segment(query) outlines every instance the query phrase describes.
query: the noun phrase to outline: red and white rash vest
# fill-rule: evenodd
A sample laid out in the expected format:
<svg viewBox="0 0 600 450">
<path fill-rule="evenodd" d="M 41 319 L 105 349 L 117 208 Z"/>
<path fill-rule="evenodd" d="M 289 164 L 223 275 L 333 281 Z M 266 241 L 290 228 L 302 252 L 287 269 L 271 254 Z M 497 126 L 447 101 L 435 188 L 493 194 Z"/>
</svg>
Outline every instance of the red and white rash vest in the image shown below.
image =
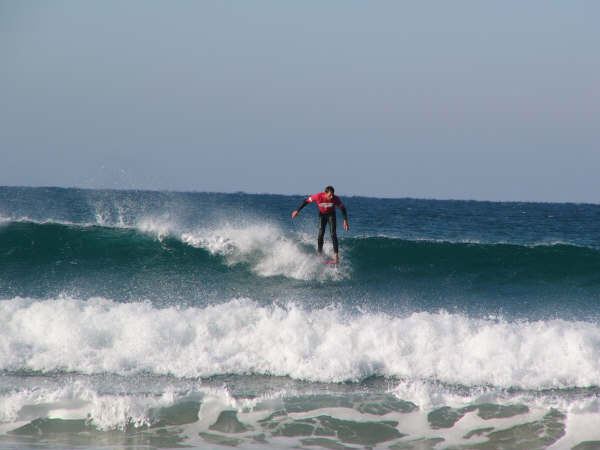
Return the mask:
<svg viewBox="0 0 600 450">
<path fill-rule="evenodd" d="M 335 194 L 330 201 L 327 200 L 325 192 L 321 192 L 310 196 L 305 200 L 308 202 L 316 202 L 320 212 L 326 214 L 332 212 L 335 206 L 338 206 L 343 212 L 345 209 L 340 199 Z"/>
</svg>

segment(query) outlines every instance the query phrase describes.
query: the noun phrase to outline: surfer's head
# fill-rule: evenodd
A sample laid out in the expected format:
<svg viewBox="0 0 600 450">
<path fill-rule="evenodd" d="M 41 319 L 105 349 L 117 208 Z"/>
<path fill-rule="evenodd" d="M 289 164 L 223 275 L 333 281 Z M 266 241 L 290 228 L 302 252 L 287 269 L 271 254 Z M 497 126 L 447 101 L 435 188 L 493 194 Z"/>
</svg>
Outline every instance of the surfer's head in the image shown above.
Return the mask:
<svg viewBox="0 0 600 450">
<path fill-rule="evenodd" d="M 330 185 L 326 187 L 324 191 L 326 194 L 327 199 L 330 200 L 332 199 L 334 194 L 334 190 L 333 186 Z"/>
</svg>

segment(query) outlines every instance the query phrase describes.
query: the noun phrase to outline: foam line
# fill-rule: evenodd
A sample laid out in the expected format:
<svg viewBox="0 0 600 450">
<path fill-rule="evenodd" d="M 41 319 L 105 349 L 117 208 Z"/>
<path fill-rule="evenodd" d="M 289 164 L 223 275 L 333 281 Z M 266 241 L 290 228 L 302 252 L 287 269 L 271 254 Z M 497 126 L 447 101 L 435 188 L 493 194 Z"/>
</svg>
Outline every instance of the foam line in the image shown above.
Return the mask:
<svg viewBox="0 0 600 450">
<path fill-rule="evenodd" d="M 119 303 L 100 298 L 83 301 L 69 298 L 46 300 L 16 298 L 0 302 L 0 370 L 70 371 L 88 374 L 109 372 L 119 374 L 146 372 L 184 377 L 205 377 L 217 374 L 269 374 L 322 382 L 357 381 L 373 375 L 414 379 L 435 379 L 447 383 L 470 386 L 487 385 L 502 387 L 518 386 L 530 389 L 595 385 L 600 368 L 600 328 L 597 324 L 561 320 L 508 322 L 496 319 L 476 319 L 446 312 L 430 313 L 422 312 L 399 317 L 381 313 L 348 314 L 340 306 L 309 311 L 293 303 L 282 306 L 262 306 L 253 300 L 239 299 L 203 308 L 155 308 L 149 302 Z"/>
</svg>

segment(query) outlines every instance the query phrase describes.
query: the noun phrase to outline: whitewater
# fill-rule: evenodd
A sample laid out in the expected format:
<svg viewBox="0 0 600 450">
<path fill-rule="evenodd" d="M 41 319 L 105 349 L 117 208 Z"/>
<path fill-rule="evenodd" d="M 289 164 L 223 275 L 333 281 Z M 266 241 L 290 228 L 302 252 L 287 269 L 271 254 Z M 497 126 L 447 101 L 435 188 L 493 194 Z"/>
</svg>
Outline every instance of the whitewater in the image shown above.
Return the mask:
<svg viewBox="0 0 600 450">
<path fill-rule="evenodd" d="M 121 303 L 99 298 L 91 298 L 85 301 L 68 298 L 44 301 L 17 298 L 0 303 L 0 315 L 5 321 L 1 334 L 0 363 L 4 369 L 44 372 L 64 371 L 89 374 L 109 372 L 121 375 L 144 372 L 181 377 L 207 377 L 217 374 L 266 374 L 322 382 L 356 382 L 374 376 L 422 379 L 435 378 L 446 383 L 507 387 L 516 386 L 528 389 L 594 385 L 600 370 L 600 328 L 594 324 L 561 320 L 511 323 L 498 319 L 472 319 L 458 314 L 420 312 L 404 317 L 393 317 L 383 313 L 366 313 L 348 316 L 340 306 L 308 311 L 295 304 L 264 307 L 249 299 L 239 299 L 203 308 L 154 308 L 149 302 Z"/>
<path fill-rule="evenodd" d="M 78 447 L 84 448 L 265 446 L 343 448 L 596 448 L 600 443 L 596 424 L 600 417 L 600 207 L 596 205 L 475 202 L 341 197 L 349 211 L 351 231 L 338 230 L 342 261 L 339 267 L 324 266 L 316 253 L 316 210 L 307 207 L 295 222 L 289 217 L 303 196 L 125 191 L 0 187 L 0 448 Z M 326 235 L 325 252 L 331 257 L 331 243 Z"/>
</svg>

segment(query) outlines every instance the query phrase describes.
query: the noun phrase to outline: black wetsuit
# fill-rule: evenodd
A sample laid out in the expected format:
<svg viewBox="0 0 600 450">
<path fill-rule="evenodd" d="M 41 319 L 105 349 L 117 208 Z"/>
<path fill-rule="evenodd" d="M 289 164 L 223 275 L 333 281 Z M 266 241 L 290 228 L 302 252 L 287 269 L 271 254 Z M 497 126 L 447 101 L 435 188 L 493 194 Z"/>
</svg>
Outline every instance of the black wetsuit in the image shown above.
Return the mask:
<svg viewBox="0 0 600 450">
<path fill-rule="evenodd" d="M 324 238 L 325 228 L 328 221 L 329 224 L 330 231 L 331 241 L 332 239 L 334 253 L 338 253 L 338 242 L 336 230 L 336 213 L 334 208 L 331 213 L 323 213 L 319 211 L 319 222 L 318 245 L 318 252 L 322 254 L 322 250 L 324 242 Z"/>
<path fill-rule="evenodd" d="M 338 253 L 339 248 L 336 229 L 336 213 L 334 204 L 338 206 L 342 212 L 344 218 L 347 222 L 347 213 L 346 209 L 339 199 L 335 195 L 332 203 L 327 204 L 328 211 L 326 212 L 319 210 L 319 221 L 318 244 L 318 249 L 319 255 L 322 251 L 324 240 L 324 236 L 326 224 L 329 223 L 330 232 L 334 253 Z M 311 201 L 319 201 L 316 199 L 319 194 L 314 195 L 304 200 L 297 210 L 298 212 L 303 208 Z M 323 205 L 319 205 L 320 210 Z M 311 197 L 315 197 L 314 200 Z"/>
</svg>

